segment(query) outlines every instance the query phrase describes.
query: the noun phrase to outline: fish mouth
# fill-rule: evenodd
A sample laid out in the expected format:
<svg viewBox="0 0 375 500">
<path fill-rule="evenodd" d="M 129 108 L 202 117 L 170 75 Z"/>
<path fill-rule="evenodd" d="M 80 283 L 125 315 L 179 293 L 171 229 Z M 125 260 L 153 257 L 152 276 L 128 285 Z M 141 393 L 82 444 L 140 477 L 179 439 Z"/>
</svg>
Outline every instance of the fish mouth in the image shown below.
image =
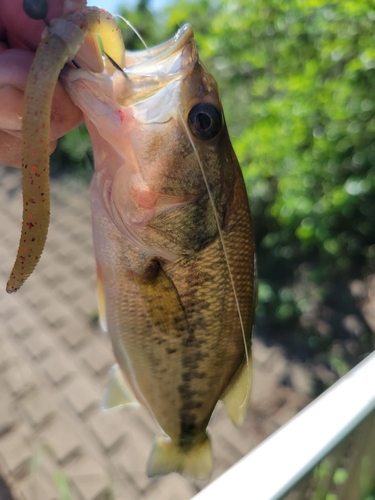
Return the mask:
<svg viewBox="0 0 375 500">
<path fill-rule="evenodd" d="M 193 31 L 190 24 L 186 24 L 177 31 L 174 37 L 167 41 L 152 48 L 146 48 L 142 50 L 127 53 L 125 59 L 125 69 L 132 74 L 148 74 L 169 75 L 177 73 L 183 65 L 190 62 L 189 59 L 194 57 L 194 54 L 187 54 L 183 57 L 187 47 L 194 37 Z"/>
<path fill-rule="evenodd" d="M 99 44 L 96 40 L 90 40 L 90 44 L 86 42 L 74 60 L 78 65 L 80 69 L 71 69 L 63 75 L 64 79 L 71 83 L 79 79 L 98 83 L 98 77 L 102 77 L 102 88 L 110 86 L 112 95 L 120 106 L 131 106 L 147 99 L 174 81 L 183 79 L 194 67 L 198 60 L 198 53 L 195 45 L 193 30 L 189 24 L 184 24 L 171 39 L 154 47 L 136 51 L 125 51 L 125 66 L 121 69 L 115 64 L 109 54 L 102 54 Z"/>
</svg>

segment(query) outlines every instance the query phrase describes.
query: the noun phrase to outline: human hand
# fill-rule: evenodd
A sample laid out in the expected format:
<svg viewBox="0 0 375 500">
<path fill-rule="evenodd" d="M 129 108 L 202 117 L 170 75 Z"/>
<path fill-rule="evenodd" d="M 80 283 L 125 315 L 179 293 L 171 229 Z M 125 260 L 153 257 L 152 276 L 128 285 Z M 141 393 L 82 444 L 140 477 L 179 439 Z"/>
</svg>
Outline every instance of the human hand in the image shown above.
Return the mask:
<svg viewBox="0 0 375 500">
<path fill-rule="evenodd" d="M 21 136 L 23 96 L 30 67 L 34 58 L 34 54 L 41 40 L 41 36 L 46 26 L 43 20 L 37 21 L 29 18 L 23 10 L 22 0 L 0 0 L 0 163 L 16 167 L 21 167 Z M 62 86 L 58 81 L 52 103 L 51 122 L 51 135 L 50 152 L 52 153 L 56 146 L 58 138 L 62 136 L 77 126 L 82 122 L 82 113 L 72 102 Z M 49 0 L 49 10 L 47 18 L 51 19 L 62 16 L 63 12 L 79 9 L 85 6 L 85 0 Z"/>
</svg>

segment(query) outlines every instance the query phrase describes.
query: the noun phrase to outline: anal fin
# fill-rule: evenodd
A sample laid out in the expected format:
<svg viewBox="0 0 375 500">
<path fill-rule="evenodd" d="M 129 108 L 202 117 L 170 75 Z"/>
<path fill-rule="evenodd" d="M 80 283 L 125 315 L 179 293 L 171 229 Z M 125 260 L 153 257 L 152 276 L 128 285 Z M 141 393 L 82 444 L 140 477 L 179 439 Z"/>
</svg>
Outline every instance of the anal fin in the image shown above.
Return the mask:
<svg viewBox="0 0 375 500">
<path fill-rule="evenodd" d="M 120 367 L 116 364 L 111 368 L 110 373 L 110 378 L 107 384 L 102 402 L 102 409 L 108 409 L 119 406 L 128 405 L 139 406 L 139 402 L 135 397 L 133 393 L 127 385 L 121 373 Z"/>
<path fill-rule="evenodd" d="M 245 418 L 250 397 L 251 392 L 252 374 L 252 368 L 251 357 L 249 357 L 249 365 L 245 362 L 237 373 L 229 386 L 221 398 L 222 401 L 228 414 L 236 426 L 241 426 Z"/>
</svg>

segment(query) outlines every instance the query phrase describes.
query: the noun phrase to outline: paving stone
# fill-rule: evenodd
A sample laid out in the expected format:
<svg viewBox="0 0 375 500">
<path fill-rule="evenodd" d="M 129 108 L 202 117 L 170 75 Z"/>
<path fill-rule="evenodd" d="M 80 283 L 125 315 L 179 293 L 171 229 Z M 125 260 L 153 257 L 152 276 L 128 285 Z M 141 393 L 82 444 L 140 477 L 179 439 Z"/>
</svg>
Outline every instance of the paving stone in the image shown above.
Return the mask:
<svg viewBox="0 0 375 500">
<path fill-rule="evenodd" d="M 97 314 L 97 300 L 95 290 L 94 292 L 91 288 L 90 292 L 89 290 L 85 293 L 76 298 L 75 305 L 84 316 L 90 319 Z"/>
<path fill-rule="evenodd" d="M 66 239 L 65 233 L 59 231 L 54 222 L 53 218 L 53 214 L 52 214 L 49 233 L 48 234 L 45 250 L 46 253 L 56 256 L 57 252 L 61 245 Z"/>
<path fill-rule="evenodd" d="M 272 418 L 272 421 L 277 425 L 275 426 L 280 427 L 290 420 L 296 413 L 295 409 L 286 404 L 287 405 L 284 405 L 276 412 Z"/>
<path fill-rule="evenodd" d="M 0 293 L 0 300 L 1 320 L 0 328 L 9 330 L 8 322 L 13 318 L 17 317 L 19 310 L 19 300 L 14 300 L 15 296 L 4 293 Z M 3 282 L 5 287 L 6 275 L 3 274 L 4 278 Z M 1 273 L 0 278 L 1 280 Z"/>
<path fill-rule="evenodd" d="M 119 451 L 115 452 L 112 456 L 112 460 L 121 475 L 124 475 L 130 478 L 141 492 L 145 491 L 148 486 L 150 485 L 151 481 L 147 476 L 146 467 L 147 469 L 147 462 L 152 445 L 152 441 L 149 437 L 138 430 L 138 432 L 132 432 L 131 435 L 127 434 L 124 444 Z"/>
<path fill-rule="evenodd" d="M 269 359 L 272 353 L 269 348 L 268 348 L 264 345 L 262 341 L 261 341 L 255 337 L 254 336 L 252 348 L 253 360 L 255 366 L 261 366 L 265 364 Z"/>
<path fill-rule="evenodd" d="M 0 450 L 0 454 L 7 471 L 16 479 L 21 479 L 28 473 L 31 456 L 31 452 L 29 446 L 20 432 L 16 431 L 4 437 L 0 442 L 1 443 Z"/>
<path fill-rule="evenodd" d="M 70 232 L 74 230 L 77 226 L 77 219 L 78 215 L 77 211 L 71 210 L 70 207 L 70 194 L 68 199 L 59 199 L 58 204 L 62 207 L 59 213 L 58 220 L 59 225 L 63 225 L 66 229 L 65 234 L 70 234 Z"/>
<path fill-rule="evenodd" d="M 14 428 L 16 424 L 13 413 L 10 410 L 6 402 L 5 402 L 3 396 L 0 400 L 0 438 L 9 432 Z"/>
<path fill-rule="evenodd" d="M 73 381 L 65 391 L 67 399 L 74 412 L 79 416 L 84 418 L 94 409 L 99 407 L 100 400 L 98 392 L 93 387 L 89 381 L 81 375 Z"/>
<path fill-rule="evenodd" d="M 68 194 L 69 196 L 68 211 L 73 214 L 77 217 L 82 217 L 87 214 L 91 215 L 90 205 L 89 200 L 89 192 L 85 187 L 84 189 L 80 188 L 79 191 L 72 194 L 72 190 L 70 188 Z"/>
<path fill-rule="evenodd" d="M 83 322 L 75 321 L 70 321 L 59 329 L 59 334 L 66 345 L 71 349 L 78 349 L 86 342 L 90 339 L 89 330 L 87 326 Z"/>
<path fill-rule="evenodd" d="M 269 405 L 269 394 L 274 393 L 277 388 L 277 381 L 272 373 L 265 369 L 263 369 L 254 371 L 252 387 L 250 401 L 250 405 L 256 406 L 261 408 L 265 405 Z"/>
<path fill-rule="evenodd" d="M 33 360 L 39 361 L 46 357 L 53 348 L 53 344 L 49 337 L 44 334 L 39 332 L 38 334 L 34 334 L 28 338 L 24 341 L 24 345 L 26 350 Z"/>
<path fill-rule="evenodd" d="M 284 379 L 289 370 L 290 363 L 288 363 L 284 355 L 281 350 L 275 349 L 272 355 L 262 368 L 272 375 L 278 383 Z"/>
<path fill-rule="evenodd" d="M 17 495 L 17 499 L 24 500 L 60 500 L 61 498 L 58 493 L 57 489 L 52 483 L 51 479 L 38 474 L 38 475 L 34 477 L 32 476 L 27 478 L 19 484 L 16 491 Z"/>
<path fill-rule="evenodd" d="M 158 425 L 153 418 L 149 413 L 144 407 L 141 406 L 137 408 L 127 408 L 125 407 L 119 408 L 119 411 L 123 413 L 123 419 L 125 427 L 127 433 L 136 433 L 140 432 L 150 443 L 153 442 L 154 437 L 160 430 Z"/>
<path fill-rule="evenodd" d="M 312 395 L 313 389 L 313 379 L 311 373 L 307 370 L 301 365 L 296 363 L 290 364 L 290 369 L 292 384 L 293 388 L 298 392 L 306 396 Z"/>
<path fill-rule="evenodd" d="M 234 426 L 223 410 L 223 417 L 217 420 L 210 428 L 210 430 L 214 440 L 213 447 L 215 456 L 225 455 L 228 459 L 230 457 L 229 465 L 233 464 L 250 451 L 253 446 L 253 435 L 246 436 L 239 429 Z"/>
<path fill-rule="evenodd" d="M 68 424 L 62 421 L 56 421 L 42 433 L 41 438 L 46 445 L 53 456 L 59 464 L 65 464 L 78 455 L 79 455 L 82 450 L 82 443 L 78 436 L 68 425 Z"/>
<path fill-rule="evenodd" d="M 23 408 L 28 419 L 30 423 L 33 427 L 41 428 L 42 427 L 52 420 L 55 414 L 55 409 L 52 405 L 50 398 L 46 394 L 39 392 L 23 402 Z"/>
<path fill-rule="evenodd" d="M 51 328 L 56 328 L 60 326 L 66 322 L 70 311 L 65 307 L 61 304 L 55 301 L 45 308 L 41 314 L 43 318 Z"/>
<path fill-rule="evenodd" d="M 57 258 L 61 259 L 66 262 L 70 265 L 74 264 L 75 260 L 77 259 L 77 255 L 76 248 L 68 241 L 67 241 L 59 247 L 57 251 Z M 59 223 L 59 227 L 63 227 L 61 223 Z"/>
<path fill-rule="evenodd" d="M 43 267 L 41 273 L 45 279 L 51 282 L 54 286 L 59 285 L 60 281 L 64 279 L 67 275 L 65 266 L 58 261 L 51 261 Z"/>
<path fill-rule="evenodd" d="M 26 363 L 14 365 L 8 369 L 4 376 L 4 379 L 13 396 L 17 397 L 21 397 L 34 390 L 37 384 L 34 374 L 29 365 L 26 364 Z"/>
<path fill-rule="evenodd" d="M 107 345 L 103 345 L 103 343 L 97 339 L 93 338 L 90 342 L 82 351 L 81 356 L 81 360 L 89 370 L 92 375 L 98 376 L 103 375 L 108 372 L 111 366 L 115 363 L 114 356 L 111 350 L 110 344 L 109 340 Z"/>
<path fill-rule="evenodd" d="M 223 458 L 221 456 L 219 460 L 216 456 L 215 458 L 214 465 L 214 467 L 212 473 L 210 477 L 210 482 L 214 481 L 223 474 L 223 473 L 227 471 L 229 467 L 233 465 L 233 464 L 228 465 L 226 461 L 221 459 Z M 200 487 L 200 482 L 198 483 Z"/>
<path fill-rule="evenodd" d="M 147 490 L 142 497 L 142 500 L 189 500 L 197 493 L 197 489 L 186 479 L 176 474 L 172 474 L 162 478 L 151 485 Z"/>
<path fill-rule="evenodd" d="M 83 275 L 96 273 L 95 272 L 95 262 L 93 254 L 90 255 L 86 254 L 75 258 L 73 264 L 73 268 L 78 272 Z"/>
<path fill-rule="evenodd" d="M 107 500 L 110 496 L 111 487 L 108 475 L 105 470 L 100 464 L 90 457 L 84 457 L 68 466 L 65 470 L 70 482 L 79 495 L 80 500 Z"/>
<path fill-rule="evenodd" d="M 112 410 L 102 411 L 90 419 L 89 425 L 93 434 L 103 449 L 107 452 L 111 452 L 117 448 L 123 441 L 125 434 L 124 421 L 122 413 L 118 412 L 116 408 Z"/>
<path fill-rule="evenodd" d="M 75 371 L 73 365 L 66 359 L 61 355 L 55 354 L 47 358 L 43 363 L 43 368 L 46 375 L 50 382 L 54 385 L 60 385 L 64 383 L 74 375 Z"/>
<path fill-rule="evenodd" d="M 113 485 L 113 490 L 111 500 L 140 500 L 141 497 L 139 492 L 136 488 L 134 484 L 129 481 L 123 481 L 119 487 L 117 484 Z"/>
<path fill-rule="evenodd" d="M 17 229 L 8 223 L 6 227 L 6 231 L 2 236 L 3 242 L 6 246 L 10 248 L 14 248 L 14 252 L 16 252 L 17 246 L 17 242 L 18 244 L 17 238 L 19 239 L 20 232 L 20 228 L 17 232 Z"/>
<path fill-rule="evenodd" d="M 4 371 L 5 370 L 14 363 L 17 358 L 17 353 L 14 347 L 10 342 L 5 339 L 3 339 L 0 346 L 0 371 Z"/>
<path fill-rule="evenodd" d="M 39 314 L 50 305 L 50 297 L 51 293 L 47 286 L 34 286 L 27 290 L 24 294 L 28 303 L 37 310 Z"/>
<path fill-rule="evenodd" d="M 12 332 L 16 337 L 20 339 L 24 339 L 31 335 L 33 331 L 34 326 L 31 318 L 25 312 L 21 312 L 9 323 L 9 327 Z"/>
<path fill-rule="evenodd" d="M 75 274 L 68 277 L 69 278 L 59 283 L 59 290 L 65 298 L 71 300 L 81 295 L 86 292 L 87 288 L 87 283 L 81 279 L 83 277 L 78 278 Z"/>
<path fill-rule="evenodd" d="M 92 241 L 92 235 L 91 224 L 88 224 L 84 222 L 84 223 L 79 225 L 79 227 L 75 227 L 70 233 L 70 237 L 74 240 L 74 242 L 80 243 L 84 243 L 88 241 L 91 243 Z"/>
</svg>

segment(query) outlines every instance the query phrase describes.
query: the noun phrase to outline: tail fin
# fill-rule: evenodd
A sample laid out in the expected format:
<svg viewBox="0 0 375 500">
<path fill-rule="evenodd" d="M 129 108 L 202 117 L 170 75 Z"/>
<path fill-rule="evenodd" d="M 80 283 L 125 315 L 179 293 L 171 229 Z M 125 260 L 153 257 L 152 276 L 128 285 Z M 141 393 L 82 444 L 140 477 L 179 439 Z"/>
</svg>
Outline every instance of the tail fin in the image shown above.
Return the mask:
<svg viewBox="0 0 375 500">
<path fill-rule="evenodd" d="M 147 471 L 149 477 L 167 474 L 173 472 L 177 472 L 189 479 L 200 480 L 207 480 L 212 472 L 213 462 L 211 444 L 207 434 L 204 439 L 191 448 L 187 450 L 180 447 L 168 438 L 160 437 L 156 438 L 154 445 L 149 458 Z"/>
</svg>

